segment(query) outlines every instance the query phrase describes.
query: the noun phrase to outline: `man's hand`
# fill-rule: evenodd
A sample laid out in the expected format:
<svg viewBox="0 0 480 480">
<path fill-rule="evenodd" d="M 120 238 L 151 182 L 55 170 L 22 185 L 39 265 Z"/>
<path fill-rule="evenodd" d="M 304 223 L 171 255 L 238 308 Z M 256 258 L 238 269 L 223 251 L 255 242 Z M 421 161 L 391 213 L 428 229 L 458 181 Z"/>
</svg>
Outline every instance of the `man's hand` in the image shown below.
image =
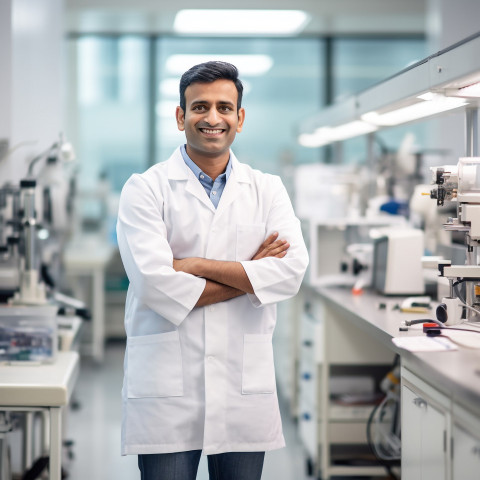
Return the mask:
<svg viewBox="0 0 480 480">
<path fill-rule="evenodd" d="M 195 257 L 186 257 L 188 258 L 180 259 L 174 259 L 173 262 L 173 267 L 175 271 L 179 272 L 181 271 L 187 273 L 194 274 L 193 269 L 195 262 L 199 258 Z"/>
<path fill-rule="evenodd" d="M 251 260 L 258 260 L 262 258 L 271 257 L 283 258 L 285 256 L 290 245 L 286 240 L 278 240 L 278 232 L 274 232 L 261 244 L 256 253 Z"/>
<path fill-rule="evenodd" d="M 286 240 L 277 240 L 278 236 L 278 232 L 274 232 L 261 244 L 256 253 L 251 260 L 258 260 L 262 258 L 273 257 L 282 258 L 285 256 L 290 245 Z M 189 257 L 182 259 L 173 259 L 173 269 L 178 272 L 180 271 L 196 275 L 201 275 L 197 267 L 199 267 L 203 259 L 196 257 Z"/>
<path fill-rule="evenodd" d="M 222 295 L 226 294 L 228 298 L 239 295 L 243 292 L 248 293 L 254 293 L 252 285 L 241 263 L 233 261 L 221 261 L 201 258 L 199 257 L 189 257 L 182 259 L 173 259 L 173 268 L 178 272 L 180 271 L 207 279 L 207 290 L 214 288 L 211 292 L 216 296 L 221 293 Z M 285 240 L 278 240 L 278 232 L 273 232 L 260 246 L 256 253 L 251 260 L 257 260 L 269 257 L 283 258 L 291 245 Z M 230 288 L 229 292 L 217 291 L 218 285 L 212 284 L 219 284 Z M 209 302 L 211 300 L 203 297 L 197 305 L 203 305 L 203 301 Z M 226 299 L 222 297 L 219 301 Z"/>
</svg>

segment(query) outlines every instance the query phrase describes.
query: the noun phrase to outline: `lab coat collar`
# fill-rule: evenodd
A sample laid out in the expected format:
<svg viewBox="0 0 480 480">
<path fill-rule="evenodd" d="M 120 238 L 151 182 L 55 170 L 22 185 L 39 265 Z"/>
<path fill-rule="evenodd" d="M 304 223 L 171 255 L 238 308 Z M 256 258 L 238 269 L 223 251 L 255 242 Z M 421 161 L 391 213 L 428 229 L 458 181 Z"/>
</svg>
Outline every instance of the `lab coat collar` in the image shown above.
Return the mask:
<svg viewBox="0 0 480 480">
<path fill-rule="evenodd" d="M 228 179 L 220 201 L 218 205 L 216 215 L 218 219 L 226 210 L 228 206 L 237 198 L 241 190 L 240 184 L 245 183 L 251 183 L 249 168 L 238 161 L 232 151 L 230 151 L 232 166 L 232 171 Z"/>
<path fill-rule="evenodd" d="M 251 178 L 248 170 L 246 166 L 239 162 L 231 150 L 230 151 L 230 155 L 232 163 L 232 172 L 234 173 L 236 181 L 242 183 L 251 183 Z"/>
<path fill-rule="evenodd" d="M 230 153 L 232 164 L 232 171 L 228 179 L 217 209 L 215 209 L 204 188 L 184 161 L 179 147 L 175 151 L 168 161 L 168 178 L 171 180 L 187 180 L 186 190 L 207 206 L 211 210 L 219 215 L 227 206 L 233 202 L 239 193 L 238 183 L 251 183 L 251 180 L 248 168 L 239 162 L 231 150 Z"/>
<path fill-rule="evenodd" d="M 168 160 L 168 178 L 172 180 L 188 180 L 191 176 L 191 170 L 184 162 L 181 151 L 179 146 Z M 232 165 L 232 170 L 235 174 L 236 181 L 243 183 L 251 183 L 251 179 L 247 168 L 239 162 L 232 151 L 230 149 L 230 154 Z"/>
<path fill-rule="evenodd" d="M 169 180 L 188 180 L 189 176 L 189 172 L 191 171 L 184 161 L 181 153 L 180 146 L 174 152 L 167 162 L 167 166 L 168 176 Z"/>
</svg>

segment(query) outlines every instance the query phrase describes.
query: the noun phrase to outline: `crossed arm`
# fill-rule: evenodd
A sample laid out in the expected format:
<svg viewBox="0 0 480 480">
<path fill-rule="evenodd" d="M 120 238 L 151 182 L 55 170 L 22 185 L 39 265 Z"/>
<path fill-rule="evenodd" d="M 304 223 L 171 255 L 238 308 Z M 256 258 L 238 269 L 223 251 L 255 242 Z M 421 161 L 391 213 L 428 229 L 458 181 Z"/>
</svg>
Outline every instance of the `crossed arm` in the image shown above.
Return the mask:
<svg viewBox="0 0 480 480">
<path fill-rule="evenodd" d="M 254 293 L 253 288 L 247 275 L 241 263 L 233 261 L 223 261 L 213 260 L 197 257 L 189 257 L 184 259 L 174 259 L 173 263 L 173 267 L 176 271 L 180 271 L 205 278 L 206 282 L 205 288 L 198 300 L 195 306 L 200 307 L 216 303 L 240 296 L 246 293 Z M 251 260 L 258 260 L 262 258 L 271 257 L 283 258 L 290 246 L 285 240 L 279 240 L 277 231 L 266 239 L 259 247 L 256 253 Z"/>
</svg>

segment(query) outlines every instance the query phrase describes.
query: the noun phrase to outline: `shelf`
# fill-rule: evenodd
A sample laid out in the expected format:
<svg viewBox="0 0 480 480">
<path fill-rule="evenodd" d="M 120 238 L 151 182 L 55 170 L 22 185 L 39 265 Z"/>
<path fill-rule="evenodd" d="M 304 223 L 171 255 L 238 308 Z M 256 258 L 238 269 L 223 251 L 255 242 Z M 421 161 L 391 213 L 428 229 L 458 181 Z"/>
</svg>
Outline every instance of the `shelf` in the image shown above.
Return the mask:
<svg viewBox="0 0 480 480">
<path fill-rule="evenodd" d="M 324 127 L 336 127 L 360 120 L 363 115 L 370 112 L 389 111 L 404 107 L 418 101 L 418 96 L 428 92 L 439 93 L 448 97 L 458 97 L 458 89 L 480 82 L 480 31 L 446 49 L 432 55 L 401 71 L 395 75 L 361 92 L 333 105 L 326 107 L 312 117 L 306 119 L 299 127 L 300 134 L 312 135 L 318 129 Z M 479 98 L 467 98 L 468 106 L 478 107 Z M 360 132 L 347 138 L 360 135 Z M 407 123 L 411 120 L 406 120 L 400 123 Z M 379 129 L 387 126 L 381 126 L 377 125 Z"/>
</svg>

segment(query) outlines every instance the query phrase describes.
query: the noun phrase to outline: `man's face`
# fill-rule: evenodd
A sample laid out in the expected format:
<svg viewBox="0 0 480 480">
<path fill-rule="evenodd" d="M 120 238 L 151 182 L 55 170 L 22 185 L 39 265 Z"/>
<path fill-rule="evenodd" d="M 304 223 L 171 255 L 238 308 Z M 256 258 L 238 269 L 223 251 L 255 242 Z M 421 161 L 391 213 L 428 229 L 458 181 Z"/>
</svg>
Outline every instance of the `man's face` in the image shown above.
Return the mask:
<svg viewBox="0 0 480 480">
<path fill-rule="evenodd" d="M 177 107 L 176 116 L 179 130 L 185 131 L 188 152 L 192 159 L 196 155 L 204 157 L 219 157 L 226 155 L 237 133 L 242 130 L 245 113 L 243 107 L 237 111 L 237 102 L 238 94 L 234 82 L 224 79 L 220 79 L 210 83 L 194 83 L 188 86 L 185 91 L 186 109 L 185 113 L 181 107 Z"/>
</svg>

